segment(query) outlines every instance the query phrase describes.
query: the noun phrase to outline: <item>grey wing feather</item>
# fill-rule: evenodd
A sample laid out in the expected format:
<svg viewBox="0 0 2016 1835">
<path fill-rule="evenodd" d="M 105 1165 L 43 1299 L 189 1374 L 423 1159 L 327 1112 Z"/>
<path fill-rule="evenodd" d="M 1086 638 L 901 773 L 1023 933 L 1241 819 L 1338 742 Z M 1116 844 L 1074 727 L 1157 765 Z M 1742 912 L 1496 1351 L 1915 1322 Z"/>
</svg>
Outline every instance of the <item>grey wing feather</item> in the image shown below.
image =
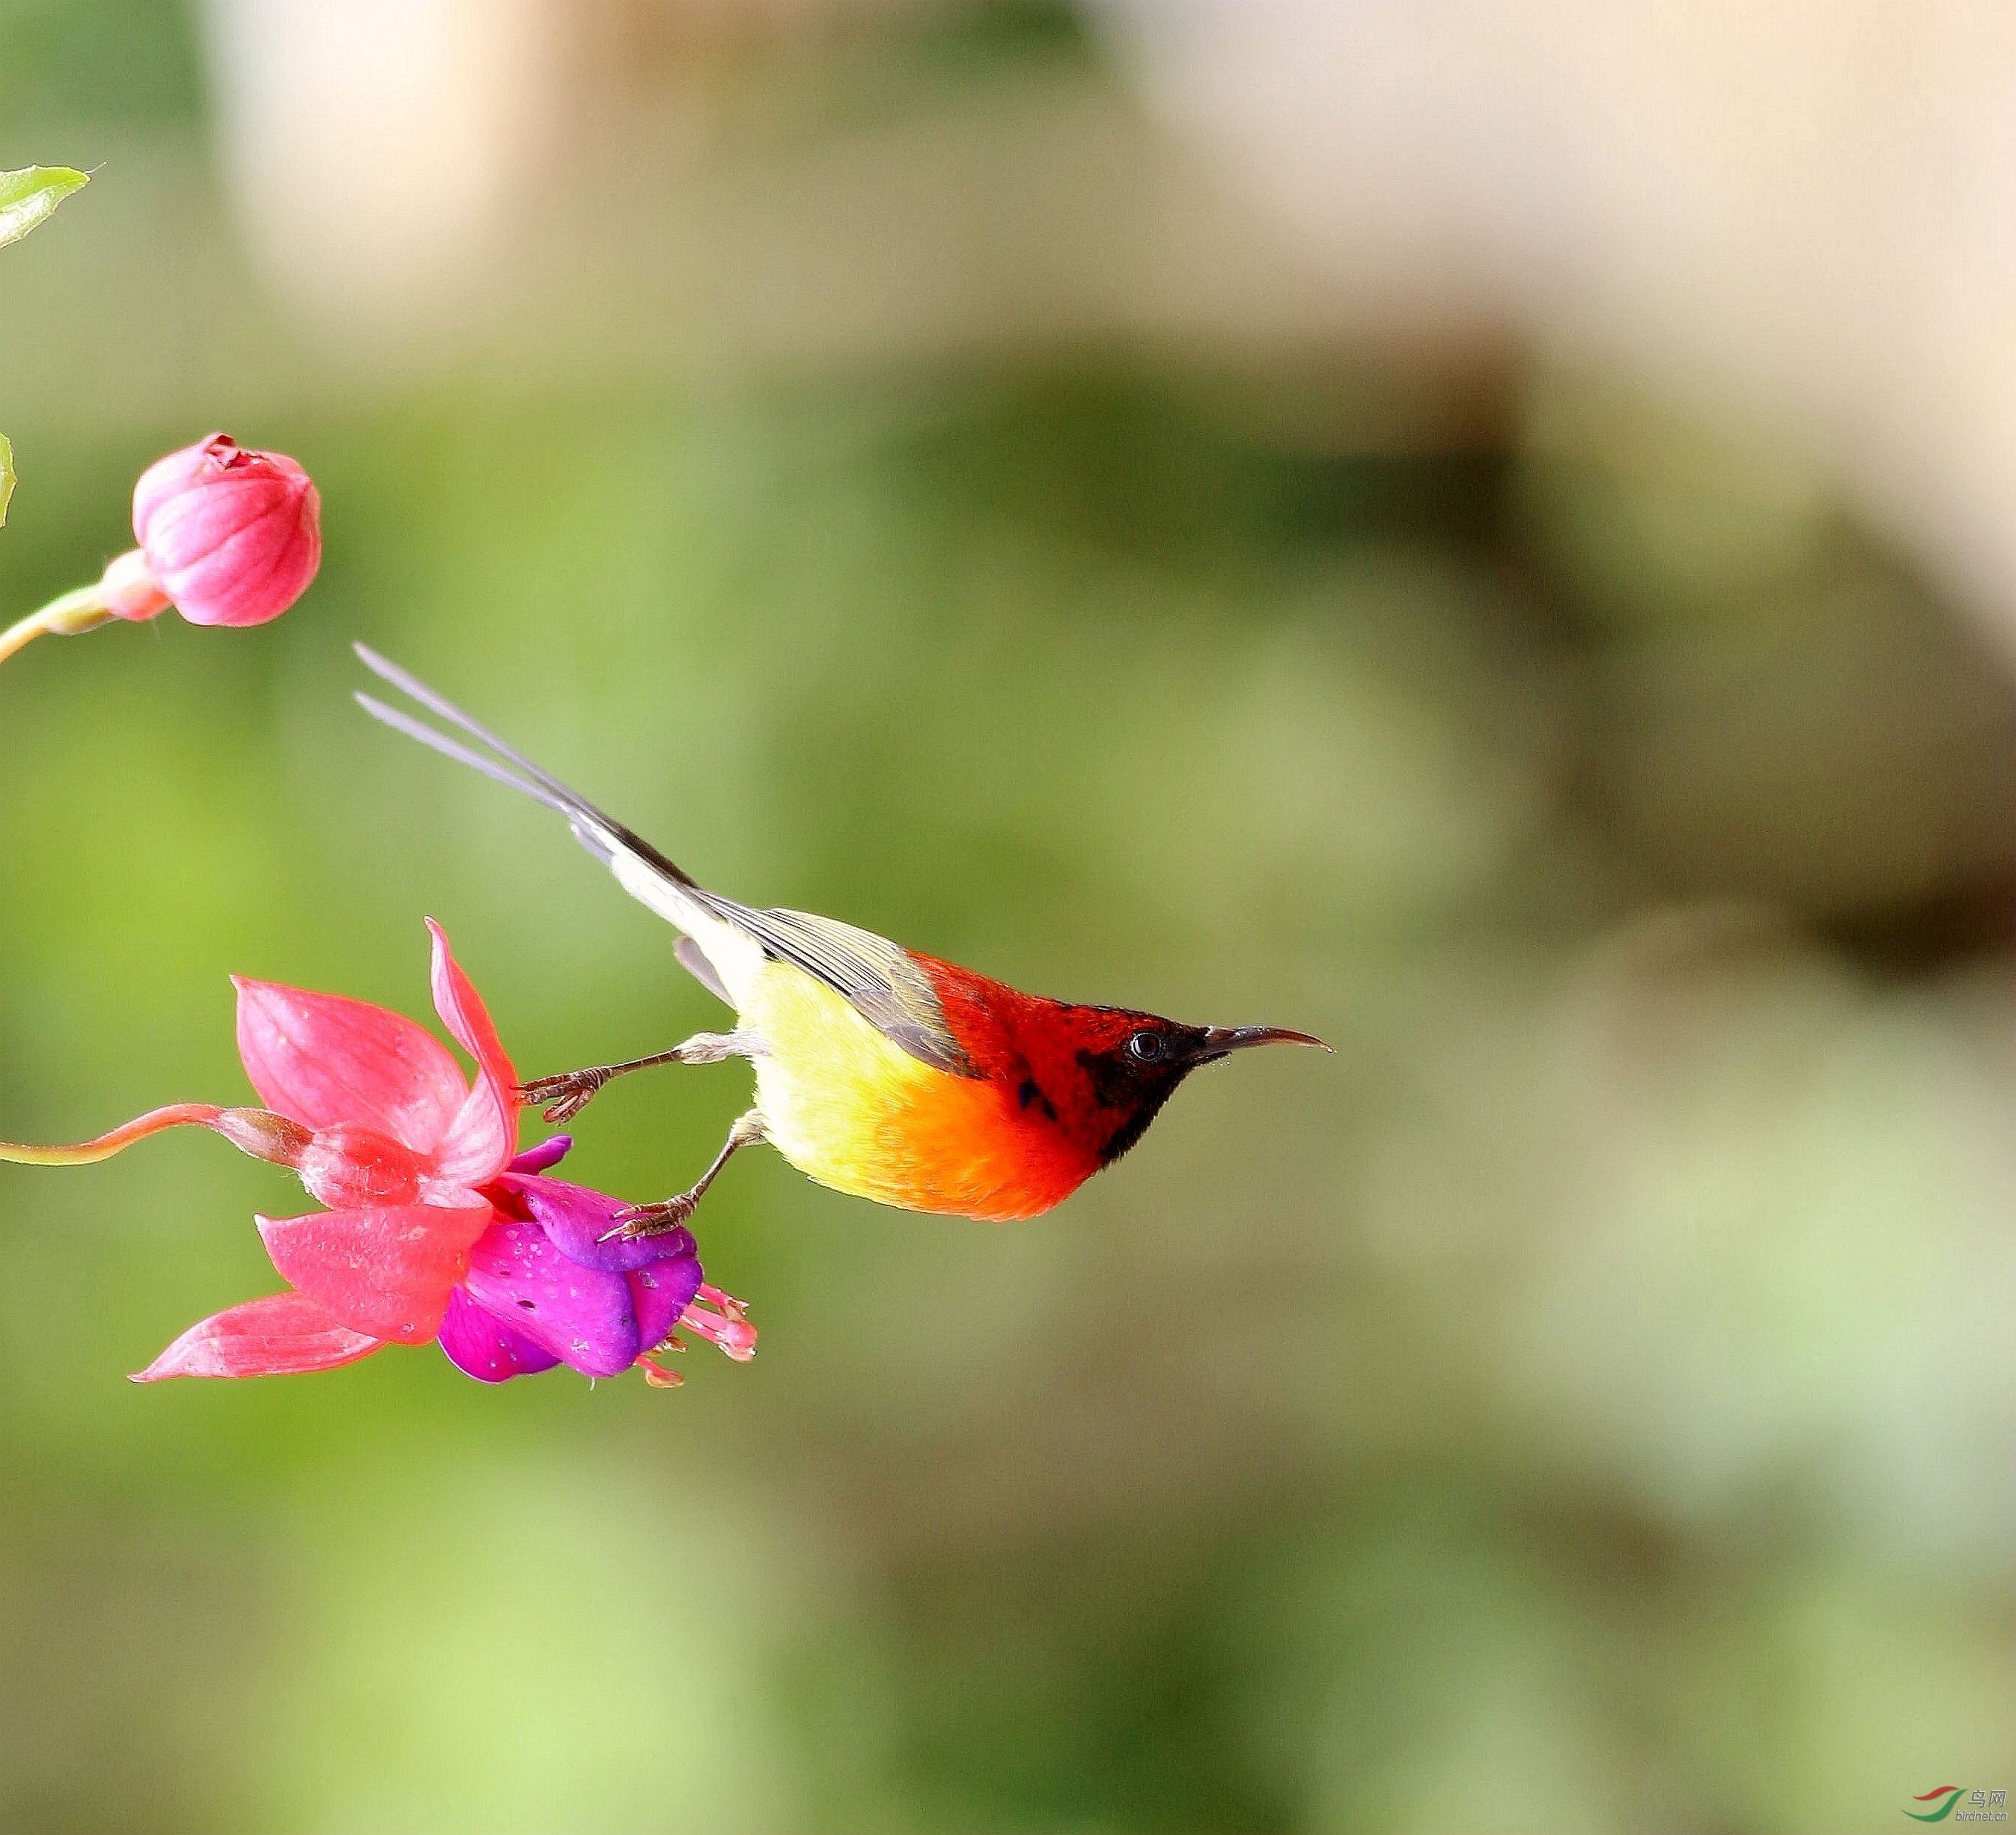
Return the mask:
<svg viewBox="0 0 2016 1835">
<path fill-rule="evenodd" d="M 733 1006 L 735 1003 L 715 966 L 700 945 L 689 936 L 680 935 L 675 943 L 675 957 L 697 980 L 725 1004 Z"/>
<path fill-rule="evenodd" d="M 709 894 L 709 903 L 760 941 L 768 953 L 794 963 L 840 992 L 877 1028 L 920 1061 L 952 1074 L 970 1076 L 977 1073 L 950 1031 L 935 989 L 923 970 L 901 945 L 836 919 L 787 909 L 751 909 Z"/>
</svg>

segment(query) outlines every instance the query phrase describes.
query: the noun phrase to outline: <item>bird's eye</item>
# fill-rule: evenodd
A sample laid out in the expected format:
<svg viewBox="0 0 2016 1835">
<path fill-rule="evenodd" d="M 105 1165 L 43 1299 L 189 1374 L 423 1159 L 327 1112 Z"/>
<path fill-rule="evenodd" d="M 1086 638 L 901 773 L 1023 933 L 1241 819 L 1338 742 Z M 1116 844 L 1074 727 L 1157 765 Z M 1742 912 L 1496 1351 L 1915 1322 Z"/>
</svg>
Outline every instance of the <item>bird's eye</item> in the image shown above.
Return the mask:
<svg viewBox="0 0 2016 1835">
<path fill-rule="evenodd" d="M 1128 1041 L 1127 1049 L 1131 1056 L 1138 1062 L 1150 1063 L 1159 1063 L 1165 1055 L 1166 1042 L 1163 1035 L 1155 1031 L 1144 1030 L 1134 1033 Z"/>
</svg>

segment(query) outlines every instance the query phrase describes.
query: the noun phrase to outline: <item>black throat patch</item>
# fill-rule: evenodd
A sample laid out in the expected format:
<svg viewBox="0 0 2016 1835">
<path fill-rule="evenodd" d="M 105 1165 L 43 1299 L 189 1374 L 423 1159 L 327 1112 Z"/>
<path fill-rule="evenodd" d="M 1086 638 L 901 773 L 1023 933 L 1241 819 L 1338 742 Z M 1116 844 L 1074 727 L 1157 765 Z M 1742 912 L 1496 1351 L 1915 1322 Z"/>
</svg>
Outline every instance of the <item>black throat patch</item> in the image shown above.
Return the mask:
<svg viewBox="0 0 2016 1835">
<path fill-rule="evenodd" d="M 1174 1089 L 1175 1079 L 1167 1085 L 1143 1097 L 1136 1108 L 1108 1139 L 1100 1152 L 1101 1166 L 1110 1165 L 1138 1142 Z"/>
<path fill-rule="evenodd" d="M 1081 1048 L 1075 1059 L 1086 1075 L 1094 1103 L 1112 1115 L 1115 1124 L 1099 1150 L 1101 1166 L 1111 1164 L 1138 1141 L 1190 1067 L 1182 1062 L 1144 1066 L 1121 1052 L 1097 1052 Z"/>
</svg>

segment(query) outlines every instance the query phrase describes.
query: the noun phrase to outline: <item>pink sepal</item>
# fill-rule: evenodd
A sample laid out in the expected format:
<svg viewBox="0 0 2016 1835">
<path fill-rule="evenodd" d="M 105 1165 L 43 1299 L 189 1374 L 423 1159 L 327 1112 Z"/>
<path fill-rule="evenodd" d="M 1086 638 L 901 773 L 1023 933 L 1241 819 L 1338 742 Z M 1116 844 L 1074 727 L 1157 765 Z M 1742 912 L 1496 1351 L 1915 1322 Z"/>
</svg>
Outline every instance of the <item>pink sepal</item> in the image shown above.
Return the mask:
<svg viewBox="0 0 2016 1835">
<path fill-rule="evenodd" d="M 332 1368 L 357 1360 L 382 1347 L 383 1340 L 347 1329 L 299 1292 L 283 1292 L 238 1304 L 201 1321 L 182 1333 L 142 1371 L 132 1375 L 135 1382 L 154 1382 L 178 1376 L 233 1377 L 309 1373 Z"/>
<path fill-rule="evenodd" d="M 453 1286 L 468 1272 L 470 1247 L 490 1225 L 493 1215 L 487 1204 L 459 1207 L 420 1204 L 322 1212 L 290 1219 L 255 1219 L 272 1261 L 282 1276 L 345 1327 L 380 1338 L 409 1344 L 426 1342 L 437 1335 Z"/>
<path fill-rule="evenodd" d="M 430 1031 L 406 1017 L 365 1002 L 236 977 L 237 998 L 237 1043 L 247 1074 L 265 1105 L 313 1130 L 355 1123 L 376 1128 L 418 1153 L 431 1154 L 446 1135 L 466 1099 L 465 1080 L 452 1054 Z"/>
<path fill-rule="evenodd" d="M 431 987 L 437 1011 L 450 1032 L 478 1063 L 477 1077 L 438 1147 L 436 1171 L 441 1178 L 474 1186 L 493 1178 L 507 1166 L 515 1151 L 518 1106 L 515 1096 L 516 1074 L 481 997 L 455 961 L 443 928 L 431 918 L 426 920 L 433 941 Z"/>
</svg>

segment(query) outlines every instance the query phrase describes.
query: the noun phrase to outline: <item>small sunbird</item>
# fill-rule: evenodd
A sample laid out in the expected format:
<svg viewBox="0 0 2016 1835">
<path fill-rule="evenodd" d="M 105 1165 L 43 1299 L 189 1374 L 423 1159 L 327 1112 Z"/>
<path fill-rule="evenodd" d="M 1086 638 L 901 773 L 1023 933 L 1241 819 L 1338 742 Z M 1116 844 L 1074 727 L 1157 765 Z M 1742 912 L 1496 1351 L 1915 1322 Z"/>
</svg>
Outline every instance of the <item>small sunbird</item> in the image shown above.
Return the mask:
<svg viewBox="0 0 2016 1835">
<path fill-rule="evenodd" d="M 683 1225 L 726 1163 L 742 1147 L 768 1140 L 798 1170 L 825 1186 L 905 1210 L 1005 1222 L 1044 1214 L 1135 1144 L 1188 1073 L 1239 1049 L 1274 1042 L 1329 1047 L 1308 1034 L 1271 1027 L 1195 1027 L 1129 1009 L 1073 1004 L 1031 995 L 835 919 L 790 910 L 753 909 L 704 888 L 671 861 L 409 673 L 360 643 L 355 653 L 375 675 L 494 755 L 488 756 L 362 692 L 356 699 L 377 720 L 554 810 L 629 894 L 682 933 L 675 949 L 680 964 L 736 1013 L 733 1031 L 700 1033 L 665 1052 L 532 1081 L 517 1092 L 556 1123 L 572 1117 L 612 1078 L 650 1066 L 749 1058 L 755 1069 L 756 1100 L 689 1190 L 624 1212 L 613 1235 L 646 1236 Z"/>
</svg>

